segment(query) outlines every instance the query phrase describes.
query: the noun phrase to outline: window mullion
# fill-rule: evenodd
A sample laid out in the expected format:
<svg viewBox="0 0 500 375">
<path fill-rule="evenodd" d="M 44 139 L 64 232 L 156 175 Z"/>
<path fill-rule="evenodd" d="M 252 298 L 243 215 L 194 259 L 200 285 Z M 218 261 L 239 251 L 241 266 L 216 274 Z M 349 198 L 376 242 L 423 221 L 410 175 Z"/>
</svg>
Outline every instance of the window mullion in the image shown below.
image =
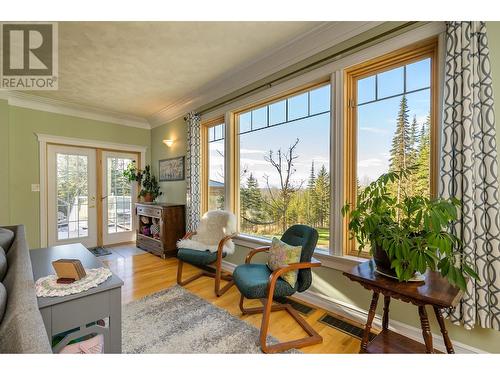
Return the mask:
<svg viewBox="0 0 500 375">
<path fill-rule="evenodd" d="M 330 181 L 331 187 L 330 192 L 331 196 L 330 219 L 330 247 L 329 251 L 331 255 L 343 255 L 342 242 L 343 244 L 343 221 L 340 212 L 340 208 L 341 204 L 344 200 L 343 195 L 343 175 L 344 171 L 343 154 L 343 110 L 342 112 L 343 104 L 343 79 L 341 71 L 337 71 L 331 74 L 331 105 L 330 128 Z"/>
</svg>

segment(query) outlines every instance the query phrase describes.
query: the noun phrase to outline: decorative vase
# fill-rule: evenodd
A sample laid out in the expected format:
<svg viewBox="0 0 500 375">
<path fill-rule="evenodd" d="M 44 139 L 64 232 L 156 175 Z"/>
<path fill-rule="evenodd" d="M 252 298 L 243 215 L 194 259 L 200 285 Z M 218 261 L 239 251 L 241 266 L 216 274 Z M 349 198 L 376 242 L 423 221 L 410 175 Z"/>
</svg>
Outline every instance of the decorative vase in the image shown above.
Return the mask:
<svg viewBox="0 0 500 375">
<path fill-rule="evenodd" d="M 380 246 L 376 246 L 373 255 L 373 259 L 375 263 L 377 270 L 381 273 L 393 277 L 397 277 L 395 270 L 391 266 L 391 261 L 386 251 Z"/>
<path fill-rule="evenodd" d="M 150 193 L 146 193 L 143 198 L 144 198 L 144 202 L 150 203 L 153 202 L 154 199 L 152 194 Z"/>
</svg>

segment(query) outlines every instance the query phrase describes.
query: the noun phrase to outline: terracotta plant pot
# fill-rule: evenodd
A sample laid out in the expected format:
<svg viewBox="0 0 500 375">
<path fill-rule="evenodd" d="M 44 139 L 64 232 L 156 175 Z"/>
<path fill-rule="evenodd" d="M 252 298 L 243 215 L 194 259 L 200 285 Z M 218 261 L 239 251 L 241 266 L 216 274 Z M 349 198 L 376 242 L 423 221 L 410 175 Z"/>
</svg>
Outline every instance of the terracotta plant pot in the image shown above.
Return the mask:
<svg viewBox="0 0 500 375">
<path fill-rule="evenodd" d="M 151 193 L 147 193 L 143 196 L 144 202 L 149 202 L 147 203 L 153 202 L 154 199 L 152 194 Z"/>
<path fill-rule="evenodd" d="M 384 249 L 378 246 L 377 246 L 374 252 L 373 253 L 373 259 L 376 265 L 377 270 L 384 274 L 395 277 L 397 277 L 395 270 L 391 267 L 391 262 L 387 253 Z"/>
</svg>

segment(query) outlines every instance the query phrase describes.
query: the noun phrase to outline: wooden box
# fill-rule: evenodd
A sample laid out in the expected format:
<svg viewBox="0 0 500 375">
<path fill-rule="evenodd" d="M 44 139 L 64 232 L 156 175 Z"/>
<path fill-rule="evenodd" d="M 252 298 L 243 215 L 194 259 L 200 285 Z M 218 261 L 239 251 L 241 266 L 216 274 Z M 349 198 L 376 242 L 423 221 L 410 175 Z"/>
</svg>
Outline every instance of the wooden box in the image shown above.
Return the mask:
<svg viewBox="0 0 500 375">
<path fill-rule="evenodd" d="M 86 276 L 85 271 L 81 263 L 78 259 L 58 259 L 60 260 L 53 261 L 52 264 L 58 278 L 67 279 L 79 280 Z"/>
</svg>

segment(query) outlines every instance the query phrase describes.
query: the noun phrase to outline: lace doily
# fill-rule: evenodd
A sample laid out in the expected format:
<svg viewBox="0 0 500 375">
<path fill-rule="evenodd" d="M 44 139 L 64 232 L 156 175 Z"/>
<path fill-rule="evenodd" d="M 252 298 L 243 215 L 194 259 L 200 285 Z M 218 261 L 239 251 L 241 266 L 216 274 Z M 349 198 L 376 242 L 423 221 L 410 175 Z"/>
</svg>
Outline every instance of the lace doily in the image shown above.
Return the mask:
<svg viewBox="0 0 500 375">
<path fill-rule="evenodd" d="M 82 292 L 95 287 L 107 280 L 113 273 L 107 268 L 101 267 L 102 268 L 89 269 L 85 269 L 86 273 L 85 277 L 70 284 L 60 284 L 56 283 L 57 275 L 51 275 L 38 279 L 35 284 L 35 288 L 37 297 L 56 297 L 65 296 Z"/>
</svg>

